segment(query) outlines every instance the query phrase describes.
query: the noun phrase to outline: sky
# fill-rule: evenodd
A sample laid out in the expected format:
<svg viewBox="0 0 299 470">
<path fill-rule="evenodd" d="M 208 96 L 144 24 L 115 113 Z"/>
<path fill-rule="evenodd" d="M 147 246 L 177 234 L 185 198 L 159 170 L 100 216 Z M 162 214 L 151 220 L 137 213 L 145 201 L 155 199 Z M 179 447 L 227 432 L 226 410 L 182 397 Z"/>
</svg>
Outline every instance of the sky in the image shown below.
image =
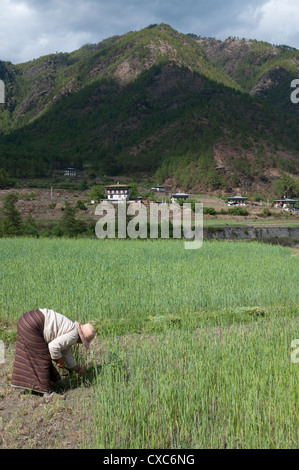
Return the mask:
<svg viewBox="0 0 299 470">
<path fill-rule="evenodd" d="M 124 34 L 130 31 L 137 31 L 151 24 L 166 23 L 182 33 L 192 33 L 204 37 L 213 37 L 223 40 L 230 36 L 267 41 L 273 44 L 285 44 L 299 49 L 299 0 L 157 0 L 0 0 L 0 60 L 9 61 L 15 64 L 28 61 L 50 53 L 63 52 L 71 52 L 88 43 L 97 43 L 111 36 Z"/>
</svg>

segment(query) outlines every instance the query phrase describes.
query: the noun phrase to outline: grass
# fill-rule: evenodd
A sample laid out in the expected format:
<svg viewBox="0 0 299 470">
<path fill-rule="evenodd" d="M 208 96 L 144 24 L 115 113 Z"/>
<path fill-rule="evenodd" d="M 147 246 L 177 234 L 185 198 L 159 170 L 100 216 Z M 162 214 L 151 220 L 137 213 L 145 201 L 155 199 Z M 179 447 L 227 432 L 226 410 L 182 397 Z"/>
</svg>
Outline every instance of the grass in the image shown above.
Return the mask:
<svg viewBox="0 0 299 470">
<path fill-rule="evenodd" d="M 72 319 L 106 321 L 139 321 L 155 315 L 186 315 L 207 310 L 217 311 L 247 306 L 280 307 L 295 308 L 298 304 L 297 274 L 298 260 L 290 256 L 291 251 L 278 246 L 272 247 L 255 243 L 240 242 L 236 245 L 229 242 L 206 242 L 200 250 L 185 250 L 183 240 L 108 240 L 24 239 L 0 239 L 0 315 L 15 322 L 22 312 L 35 308 L 52 308 Z"/>
<path fill-rule="evenodd" d="M 97 339 L 88 355 L 77 348 L 78 361 L 88 370 L 88 376 L 81 384 L 78 447 L 86 448 L 298 448 L 298 365 L 291 362 L 291 341 L 298 337 L 299 298 L 298 289 L 298 258 L 294 250 L 280 246 L 271 246 L 257 243 L 205 242 L 200 250 L 185 250 L 182 240 L 108 240 L 0 239 L 0 339 L 15 341 L 15 327 L 18 317 L 26 310 L 45 307 L 52 308 L 74 320 L 91 321 L 97 330 Z M 68 385 L 78 389 L 77 377 L 70 376 Z"/>
<path fill-rule="evenodd" d="M 96 448 L 174 448 L 179 449 L 202 448 L 275 448 L 298 447 L 297 398 L 298 365 L 290 363 L 290 342 L 298 330 L 298 322 L 276 319 L 268 323 L 252 324 L 250 328 L 235 325 L 217 330 L 205 328 L 192 331 L 187 329 L 169 331 L 164 334 L 115 338 L 105 345 L 106 355 L 103 359 L 102 366 L 97 378 L 94 396 L 84 403 L 85 411 L 91 418 L 87 427 L 82 432 L 83 447 Z"/>
<path fill-rule="evenodd" d="M 253 218 L 243 219 L 245 218 L 237 219 L 220 219 L 214 218 L 216 219 L 204 219 L 204 226 L 261 226 L 268 225 L 276 227 L 283 226 L 291 227 L 296 226 L 298 227 L 298 220 L 272 219 L 269 220 L 265 219 L 256 218 L 252 219 Z"/>
</svg>

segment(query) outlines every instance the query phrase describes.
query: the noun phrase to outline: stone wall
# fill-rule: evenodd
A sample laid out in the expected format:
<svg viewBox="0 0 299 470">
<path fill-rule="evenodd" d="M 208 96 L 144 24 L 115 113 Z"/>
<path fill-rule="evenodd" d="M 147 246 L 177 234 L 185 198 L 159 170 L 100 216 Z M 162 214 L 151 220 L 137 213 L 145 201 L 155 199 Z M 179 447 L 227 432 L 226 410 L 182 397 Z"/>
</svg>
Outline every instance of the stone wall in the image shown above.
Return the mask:
<svg viewBox="0 0 299 470">
<path fill-rule="evenodd" d="M 258 239 L 256 240 L 271 238 L 289 238 L 293 240 L 299 241 L 299 226 L 293 227 L 254 227 L 212 227 L 204 228 L 204 239 L 234 240 L 251 239 Z"/>
</svg>

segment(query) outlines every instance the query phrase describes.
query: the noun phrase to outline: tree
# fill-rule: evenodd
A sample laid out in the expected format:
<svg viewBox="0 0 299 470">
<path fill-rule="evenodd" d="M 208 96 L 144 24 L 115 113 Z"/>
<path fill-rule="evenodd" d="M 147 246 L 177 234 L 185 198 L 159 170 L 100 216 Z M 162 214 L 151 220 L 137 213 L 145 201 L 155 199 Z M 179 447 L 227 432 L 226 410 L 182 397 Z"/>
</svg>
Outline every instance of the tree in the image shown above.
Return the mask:
<svg viewBox="0 0 299 470">
<path fill-rule="evenodd" d="M 26 219 L 25 218 L 23 229 L 23 235 L 26 236 L 30 237 L 34 237 L 38 238 L 39 235 L 37 226 L 36 222 L 33 218 L 31 212 L 30 212 Z"/>
<path fill-rule="evenodd" d="M 275 181 L 274 185 L 274 189 L 275 193 L 281 197 L 291 198 L 296 197 L 297 197 L 298 191 L 298 185 L 294 179 L 288 175 L 284 173 L 282 173 L 281 177 L 277 180 Z"/>
<path fill-rule="evenodd" d="M 139 196 L 138 187 L 137 189 L 137 185 L 136 183 L 132 183 L 129 185 L 130 189 L 130 196 L 133 197 L 137 197 Z"/>
<path fill-rule="evenodd" d="M 84 191 L 88 189 L 89 188 L 88 184 L 86 180 L 83 180 L 80 184 L 79 188 L 80 188 L 81 191 Z"/>
<path fill-rule="evenodd" d="M 76 216 L 77 210 L 74 206 L 73 208 L 66 200 L 64 211 L 60 225 L 60 227 L 62 230 L 64 236 L 71 237 L 75 237 L 79 234 L 84 232 L 86 229 L 86 227 L 83 221 L 77 219 Z"/>
<path fill-rule="evenodd" d="M 76 208 L 80 210 L 86 211 L 87 209 L 87 208 L 82 200 L 77 200 L 76 204 Z"/>
<path fill-rule="evenodd" d="M 0 233 L 1 231 L 2 236 L 9 237 L 17 236 L 22 235 L 23 224 L 21 216 L 19 212 L 15 207 L 18 201 L 18 195 L 15 193 L 11 193 L 4 197 L 3 207 L 1 211 L 2 218 L 1 223 L 1 228 Z"/>
<path fill-rule="evenodd" d="M 89 196 L 88 200 L 94 200 L 98 202 L 101 200 L 99 199 L 104 199 L 105 195 L 105 190 L 103 186 L 99 185 L 95 185 L 93 186 L 92 187 Z"/>
<path fill-rule="evenodd" d="M 0 168 L 0 189 L 4 189 L 11 184 L 11 181 L 7 173 L 4 169 Z"/>
</svg>

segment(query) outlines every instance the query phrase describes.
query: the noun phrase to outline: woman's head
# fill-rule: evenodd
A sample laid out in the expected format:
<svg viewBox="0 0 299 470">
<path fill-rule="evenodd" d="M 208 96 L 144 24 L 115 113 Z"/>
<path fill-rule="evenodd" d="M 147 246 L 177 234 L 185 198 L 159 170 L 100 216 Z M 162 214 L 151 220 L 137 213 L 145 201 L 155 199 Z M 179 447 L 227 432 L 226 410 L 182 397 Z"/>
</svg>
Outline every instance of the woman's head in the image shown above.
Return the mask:
<svg viewBox="0 0 299 470">
<path fill-rule="evenodd" d="M 91 341 L 94 339 L 95 335 L 95 330 L 93 326 L 89 323 L 85 324 L 80 324 L 80 323 L 76 321 L 75 324 L 77 328 L 80 340 L 84 345 L 86 349 L 88 349 Z"/>
</svg>

